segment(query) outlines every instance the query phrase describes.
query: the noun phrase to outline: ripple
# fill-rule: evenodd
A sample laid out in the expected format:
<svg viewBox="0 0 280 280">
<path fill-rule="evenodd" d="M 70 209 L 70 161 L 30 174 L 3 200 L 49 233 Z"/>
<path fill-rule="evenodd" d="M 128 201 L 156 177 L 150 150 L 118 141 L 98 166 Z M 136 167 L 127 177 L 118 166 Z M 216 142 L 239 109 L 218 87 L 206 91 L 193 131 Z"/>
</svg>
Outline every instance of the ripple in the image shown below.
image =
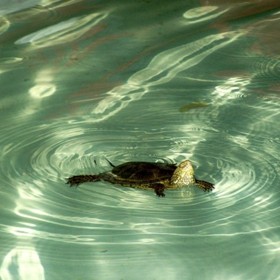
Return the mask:
<svg viewBox="0 0 280 280">
<path fill-rule="evenodd" d="M 272 58 L 271 59 L 267 58 L 257 58 L 253 64 L 252 62 L 251 69 L 253 74 L 256 82 L 255 86 L 259 87 L 265 84 L 269 81 L 271 82 L 274 81 L 278 82 L 278 78 L 280 73 L 280 65 L 278 59 Z"/>
<path fill-rule="evenodd" d="M 4 132 L 3 140 L 6 144 L 2 150 L 3 160 L 6 164 L 2 171 L 6 185 L 16 198 L 12 205 L 15 216 L 23 218 L 25 223 L 14 226 L 4 224 L 5 232 L 17 236 L 37 238 L 76 244 L 156 244 L 171 241 L 173 236 L 186 237 L 247 234 L 251 229 L 236 227 L 236 222 L 248 223 L 254 215 L 254 208 L 262 205 L 268 208 L 262 212 L 263 217 L 267 215 L 279 200 L 272 195 L 271 186 L 276 182 L 279 169 L 270 159 L 274 157 L 277 134 L 277 128 L 273 127 L 278 114 L 275 105 L 267 102 L 263 104 L 246 104 L 246 100 L 239 103 L 242 92 L 248 86 L 249 78 L 229 78 L 216 87 L 212 95 L 192 101 L 187 94 L 182 95 L 182 99 L 171 104 L 170 97 L 159 99 L 160 87 L 156 93 L 150 88 L 167 83 L 177 75 L 200 62 L 218 49 L 237 39 L 241 34 L 232 32 L 209 37 L 189 44 L 167 50 L 157 55 L 146 68 L 133 74 L 124 86 L 117 86 L 106 95 L 101 102 L 94 104 L 96 109 L 89 113 L 79 116 L 30 127 L 25 119 Z M 65 183 L 67 177 L 77 174 L 98 173 L 111 169 L 106 158 L 116 165 L 133 160 L 142 161 L 179 162 L 187 158 L 193 162 L 197 178 L 215 183 L 215 190 L 211 193 L 205 193 L 195 187 L 166 191 L 166 198 L 158 198 L 153 192 L 112 185 L 105 182 L 88 183 L 76 188 L 70 188 Z M 73 18 L 68 22 L 63 22 L 23 37 L 20 43 L 25 44 L 29 43 L 38 48 L 45 47 L 46 39 L 54 40 L 53 46 L 58 46 L 61 38 L 68 38 L 58 32 L 73 31 L 77 20 L 79 28 L 86 29 L 87 24 L 83 25 L 81 18 Z M 199 101 L 209 105 L 202 108 L 193 108 L 182 113 L 178 112 L 179 104 L 195 104 Z M 274 140 L 267 143 L 258 135 L 267 131 L 273 131 Z M 40 98 L 49 99 L 52 93 L 43 88 Z M 40 228 L 33 227 L 38 221 Z M 139 108 L 144 109 L 139 117 Z M 163 61 L 166 68 L 162 69 Z M 46 77 L 45 71 L 41 76 Z M 130 110 L 126 110 L 128 103 Z M 260 150 L 264 158 L 260 157 Z"/>
<path fill-rule="evenodd" d="M 238 25 L 237 21 L 222 23 L 230 14 L 213 23 L 214 17 L 221 17 L 220 8 L 194 8 L 182 18 L 182 3 L 161 7 L 153 19 L 153 4 L 142 1 L 139 6 L 115 5 L 108 13 L 96 10 L 89 2 L 75 1 L 46 4 L 45 8 L 37 7 L 32 10 L 10 14 L 12 30 L 9 34 L 3 33 L 5 44 L 2 49 L 10 56 L 2 59 L 1 72 L 15 68 L 16 73 L 6 73 L 2 78 L 29 77 L 29 83 L 7 86 L 1 125 L 1 220 L 0 227 L 4 258 L 0 274 L 29 279 L 38 269 L 40 278 L 60 271 L 78 279 L 95 269 L 97 278 L 116 279 L 116 271 L 121 271 L 121 278 L 130 279 L 130 274 L 145 269 L 148 278 L 156 278 L 164 273 L 168 279 L 179 279 L 181 274 L 190 279 L 201 274 L 201 263 L 206 264 L 203 273 L 214 279 L 227 278 L 229 273 L 243 279 L 251 279 L 247 268 L 259 263 L 276 264 L 279 245 L 279 142 L 279 104 L 277 98 L 260 98 L 266 89 L 277 92 L 278 65 L 270 58 L 249 57 L 244 51 L 244 41 L 247 47 L 254 38 L 244 37 L 246 31 L 225 32 Z M 209 181 L 216 185 L 212 193 L 205 193 L 196 186 L 167 191 L 165 199 L 157 197 L 154 192 L 124 187 L 103 182 L 88 183 L 72 188 L 65 184 L 67 177 L 77 174 L 105 172 L 111 168 L 106 159 L 117 165 L 127 161 L 180 162 L 187 158 L 192 161 L 197 179 Z M 90 71 L 84 70 L 94 66 L 92 79 L 98 82 L 85 84 L 85 77 Z M 127 24 L 132 13 L 126 9 L 141 11 L 127 30 Z M 221 272 L 210 261 L 217 255 Z M 264 268 L 258 276 L 264 280 L 268 273 Z M 141 35 L 130 36 L 130 30 L 140 30 Z M 112 44 L 114 39 L 123 37 L 120 44 Z M 120 20 L 120 29 L 115 29 L 116 18 Z M 203 103 L 209 105 L 198 109 L 197 102 Z M 121 54 L 115 61 L 111 61 L 115 53 Z M 242 18 L 240 23 L 243 27 L 248 18 Z M 72 269 L 78 261 L 81 269 Z M 113 56 L 103 51 L 113 49 Z M 22 43 L 11 48 L 13 42 Z M 250 22 L 261 20 L 250 18 Z M 246 261 L 240 262 L 239 255 Z M 68 68 L 73 65 L 81 67 Z"/>
<path fill-rule="evenodd" d="M 114 147 L 109 148 L 111 142 L 104 139 L 110 138 L 114 135 L 115 140 L 113 145 L 117 144 L 118 138 L 116 131 L 112 131 L 112 136 L 107 130 L 106 137 L 102 136 L 102 131 L 95 131 L 95 140 L 93 141 L 91 135 L 86 135 L 85 131 L 81 130 L 75 130 L 71 132 L 63 131 L 67 135 L 74 135 L 66 138 L 56 132 L 50 133 L 50 127 L 41 127 L 31 129 L 21 126 L 15 130 L 17 135 L 12 135 L 6 134 L 7 137 L 19 139 L 19 135 L 24 138 L 24 141 L 19 141 L 15 147 L 12 143 L 3 150 L 4 160 L 9 157 L 9 164 L 7 164 L 5 173 L 12 185 L 21 186 L 18 191 L 20 199 L 27 201 L 18 208 L 17 213 L 26 216 L 29 211 L 28 217 L 34 217 L 42 216 L 49 219 L 51 215 L 41 212 L 35 212 L 31 209 L 38 209 L 32 204 L 42 203 L 43 192 L 44 194 L 44 205 L 50 204 L 54 208 L 62 209 L 66 206 L 62 203 L 72 203 L 74 198 L 68 195 L 80 194 L 83 199 L 75 201 L 83 208 L 93 207 L 93 204 L 99 205 L 95 198 L 100 198 L 101 205 L 111 208 L 121 207 L 123 209 L 139 209 L 143 211 L 151 211 L 160 206 L 163 211 L 169 211 L 171 206 L 163 200 L 159 200 L 152 192 L 123 188 L 104 183 L 96 184 L 87 184 L 81 187 L 76 190 L 65 185 L 65 178 L 69 176 L 80 172 L 85 173 L 102 172 L 110 168 L 105 158 L 109 157 L 111 161 L 117 164 L 130 160 L 137 160 L 130 158 L 129 154 L 123 154 L 122 150 L 113 151 Z M 172 192 L 175 196 L 174 200 L 179 200 L 181 196 L 180 192 Z M 151 204 L 143 209 L 143 203 L 147 203 L 151 198 L 155 204 Z M 62 186 L 57 188 L 50 187 L 46 190 L 46 185 L 57 186 Z M 96 153 L 98 146 L 102 146 L 101 152 Z M 142 157 L 150 158 L 151 154 L 143 154 Z M 64 196 L 64 200 L 59 201 L 62 194 Z M 40 137 L 34 138 L 37 133 L 40 133 Z M 123 142 L 123 138 L 119 138 L 120 143 Z M 69 197 L 65 198 L 64 191 Z M 25 165 L 21 164 L 25 158 Z M 105 145 L 108 149 L 104 152 Z M 151 158 L 150 161 L 156 160 Z M 160 160 L 168 160 L 164 158 Z M 172 206 L 172 198 L 170 201 Z"/>
<path fill-rule="evenodd" d="M 248 223 L 254 218 L 256 207 L 268 207 L 261 214 L 265 216 L 279 201 L 270 189 L 276 181 L 279 169 L 272 160 L 277 140 L 264 141 L 258 134 L 260 130 L 266 131 L 269 127 L 266 122 L 262 123 L 259 117 L 265 119 L 265 115 L 250 114 L 250 130 L 245 125 L 237 126 L 238 120 L 229 127 L 220 122 L 219 129 L 215 127 L 215 122 L 223 116 L 223 111 L 208 105 L 204 110 L 191 110 L 182 114 L 175 109 L 173 118 L 170 111 L 165 111 L 171 122 L 181 116 L 180 125 L 170 125 L 166 124 L 166 128 L 145 130 L 138 128 L 127 127 L 126 131 L 113 125 L 106 127 L 102 124 L 93 126 L 89 123 L 69 123 L 65 128 L 65 122 L 58 121 L 48 124 L 30 127 L 25 121 L 4 130 L 3 142 L 8 143 L 2 150 L 3 165 L 1 170 L 4 180 L 15 198 L 13 213 L 22 219 L 25 224 L 12 226 L 4 225 L 6 231 L 18 236 L 27 236 L 70 243 L 93 244 L 109 244 L 112 234 L 117 237 L 116 244 L 123 244 L 127 242 L 125 236 L 129 236 L 131 241 L 136 244 L 143 242 L 155 244 L 162 242 L 162 236 L 149 239 L 147 235 L 162 231 L 168 237 L 175 236 L 204 236 L 220 234 L 241 234 L 240 229 L 234 229 L 233 218 Z M 106 158 L 116 165 L 130 160 L 141 161 L 180 162 L 188 157 L 193 163 L 197 178 L 215 183 L 214 192 L 206 193 L 195 187 L 191 187 L 174 190 L 166 190 L 166 198 L 158 198 L 153 192 L 112 185 L 105 182 L 88 183 L 75 188 L 69 188 L 65 178 L 75 174 L 100 173 L 111 169 Z M 31 226 L 39 221 L 41 229 Z M 235 119 L 238 114 L 226 112 Z M 151 112 L 144 116 L 150 120 Z M 243 234 L 248 233 L 249 229 L 243 229 Z M 275 130 L 274 139 L 278 135 Z M 226 222 L 229 226 L 224 228 Z"/>
</svg>

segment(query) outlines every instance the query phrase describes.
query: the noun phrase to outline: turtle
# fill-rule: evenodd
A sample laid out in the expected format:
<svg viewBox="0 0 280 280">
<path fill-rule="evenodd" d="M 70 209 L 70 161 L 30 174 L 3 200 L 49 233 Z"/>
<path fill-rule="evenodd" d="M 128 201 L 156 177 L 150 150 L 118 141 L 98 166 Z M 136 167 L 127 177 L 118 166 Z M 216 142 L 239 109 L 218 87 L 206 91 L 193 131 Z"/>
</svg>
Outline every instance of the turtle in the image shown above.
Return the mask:
<svg viewBox="0 0 280 280">
<path fill-rule="evenodd" d="M 179 165 L 167 163 L 137 162 L 128 162 L 115 166 L 108 160 L 107 160 L 113 169 L 110 171 L 101 173 L 97 175 L 76 175 L 67 179 L 67 183 L 71 187 L 75 185 L 77 186 L 85 182 L 90 182 L 105 181 L 114 184 L 130 187 L 148 190 L 154 190 L 157 196 L 161 197 L 165 197 L 164 190 L 167 189 L 173 189 L 180 188 L 185 186 L 194 185 L 205 191 L 212 191 L 214 188 L 214 184 L 204 181 L 195 179 L 194 170 L 191 161 L 189 160 L 182 161 Z"/>
</svg>

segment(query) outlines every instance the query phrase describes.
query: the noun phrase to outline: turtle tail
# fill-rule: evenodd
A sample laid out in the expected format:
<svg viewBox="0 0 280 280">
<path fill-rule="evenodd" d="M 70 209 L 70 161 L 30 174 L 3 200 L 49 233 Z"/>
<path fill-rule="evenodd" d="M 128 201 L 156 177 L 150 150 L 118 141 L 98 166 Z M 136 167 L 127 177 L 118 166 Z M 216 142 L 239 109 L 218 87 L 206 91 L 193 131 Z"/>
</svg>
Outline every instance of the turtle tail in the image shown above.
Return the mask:
<svg viewBox="0 0 280 280">
<path fill-rule="evenodd" d="M 208 192 L 213 190 L 214 188 L 214 184 L 204 181 L 195 179 L 195 181 L 194 185 L 204 190 L 204 191 L 208 191 Z"/>
<path fill-rule="evenodd" d="M 70 184 L 70 188 L 71 187 L 75 185 L 77 186 L 85 182 L 93 182 L 100 181 L 99 177 L 96 175 L 76 175 L 78 176 L 73 176 L 67 179 L 67 184 Z"/>
<path fill-rule="evenodd" d="M 114 168 L 116 166 L 106 158 L 105 158 L 107 161 L 111 166 L 112 167 Z"/>
</svg>

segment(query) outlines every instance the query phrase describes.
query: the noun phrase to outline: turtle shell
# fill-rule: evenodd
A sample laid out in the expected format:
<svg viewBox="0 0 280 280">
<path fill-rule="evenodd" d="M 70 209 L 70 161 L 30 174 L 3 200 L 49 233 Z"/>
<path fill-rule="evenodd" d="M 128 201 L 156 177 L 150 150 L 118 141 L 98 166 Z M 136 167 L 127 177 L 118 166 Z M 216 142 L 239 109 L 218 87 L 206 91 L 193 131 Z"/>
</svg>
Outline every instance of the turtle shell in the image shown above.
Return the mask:
<svg viewBox="0 0 280 280">
<path fill-rule="evenodd" d="M 117 166 L 113 168 L 111 172 L 115 175 L 120 179 L 124 181 L 136 183 L 138 182 L 139 184 L 143 183 L 152 182 L 160 182 L 166 180 L 170 180 L 176 168 L 176 164 L 157 163 L 139 162 L 128 162 Z"/>
</svg>

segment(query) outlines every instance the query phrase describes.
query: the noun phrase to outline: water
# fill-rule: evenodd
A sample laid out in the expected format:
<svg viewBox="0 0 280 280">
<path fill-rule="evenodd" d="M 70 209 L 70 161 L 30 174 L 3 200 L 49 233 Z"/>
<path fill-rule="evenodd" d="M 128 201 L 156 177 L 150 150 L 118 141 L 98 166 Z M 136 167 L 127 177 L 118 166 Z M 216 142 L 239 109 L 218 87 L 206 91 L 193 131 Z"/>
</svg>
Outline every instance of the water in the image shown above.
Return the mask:
<svg viewBox="0 0 280 280">
<path fill-rule="evenodd" d="M 137 1 L 2 1 L 0 36 L 1 48 L 0 78 L 1 88 L 1 151 L 0 280 L 26 279 L 30 280 L 55 279 L 85 280 L 95 279 L 280 279 L 279 174 L 280 122 L 279 75 L 279 1 Z M 84 184 L 77 188 L 69 188 L 65 183 L 67 177 L 77 174 L 100 173 L 110 169 L 106 157 L 116 165 L 128 161 L 175 162 L 190 159 L 194 165 L 197 178 L 215 183 L 215 189 L 211 194 L 194 187 L 165 191 L 167 197 L 159 198 L 153 192 L 122 187 L 101 182 Z"/>
</svg>

